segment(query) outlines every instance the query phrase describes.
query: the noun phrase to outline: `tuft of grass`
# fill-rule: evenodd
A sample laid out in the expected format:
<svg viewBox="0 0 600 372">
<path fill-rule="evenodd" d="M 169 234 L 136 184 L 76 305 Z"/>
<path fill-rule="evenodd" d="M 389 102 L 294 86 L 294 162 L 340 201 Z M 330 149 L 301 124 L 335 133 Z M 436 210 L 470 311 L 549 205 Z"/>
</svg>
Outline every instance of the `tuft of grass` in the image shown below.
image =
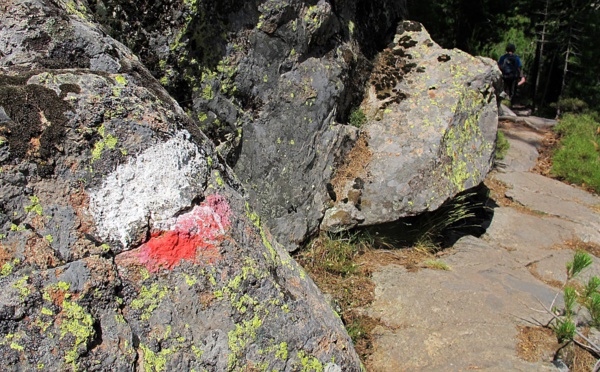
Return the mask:
<svg viewBox="0 0 600 372">
<path fill-rule="evenodd" d="M 510 145 L 503 132 L 499 131 L 497 133 L 496 147 L 495 154 L 495 161 L 502 160 L 505 158 L 507 152 L 510 147 Z"/>
<path fill-rule="evenodd" d="M 367 363 L 368 357 L 373 351 L 373 338 L 372 331 L 380 322 L 363 314 L 360 309 L 369 305 L 374 299 L 374 284 L 371 279 L 371 272 L 368 261 L 364 261 L 364 256 L 372 251 L 373 239 L 369 234 L 362 232 L 346 232 L 338 234 L 332 234 L 322 233 L 304 250 L 295 255 L 296 260 L 304 267 L 320 289 L 331 297 L 331 305 L 339 314 L 363 362 Z"/>
<path fill-rule="evenodd" d="M 367 119 L 365 113 L 359 108 L 357 108 L 352 111 L 349 118 L 350 125 L 351 125 L 357 128 L 360 128 L 366 123 Z"/>
<path fill-rule="evenodd" d="M 364 246 L 365 244 L 357 233 L 346 233 L 337 234 L 326 234 L 326 236 L 313 242 L 309 253 L 310 259 L 310 266 L 317 271 L 324 271 L 338 275 L 347 276 L 356 272 L 357 266 L 355 262 L 356 257 Z"/>
<path fill-rule="evenodd" d="M 440 260 L 428 260 L 423 263 L 423 266 L 432 269 L 447 271 L 449 271 L 452 269 L 446 263 Z"/>
<path fill-rule="evenodd" d="M 555 152 L 552 159 L 553 163 L 552 170 L 552 174 L 569 182 L 578 184 L 600 192 L 600 124 L 590 115 L 581 115 L 567 114 L 554 129 L 561 137 L 559 148 Z"/>
</svg>

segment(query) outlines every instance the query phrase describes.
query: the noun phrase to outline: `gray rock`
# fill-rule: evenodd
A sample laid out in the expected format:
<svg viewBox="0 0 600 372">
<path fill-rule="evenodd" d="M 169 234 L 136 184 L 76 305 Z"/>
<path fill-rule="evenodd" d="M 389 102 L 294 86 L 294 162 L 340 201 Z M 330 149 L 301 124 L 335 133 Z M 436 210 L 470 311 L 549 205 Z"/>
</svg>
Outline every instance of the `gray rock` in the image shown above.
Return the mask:
<svg viewBox="0 0 600 372">
<path fill-rule="evenodd" d="M 59 5 L 39 0 L 25 1 L 12 2 L 1 6 L 10 8 L 10 13 L 2 8 L 3 18 L 3 26 L 0 30 L 0 54 L 4 56 L 0 60 L 0 68 L 6 69 L 23 68 L 29 69 L 38 68 L 89 68 L 93 70 L 115 73 L 122 69 L 121 58 L 136 59 L 123 45 L 108 37 L 96 27 L 90 27 L 92 16 L 81 3 L 73 3 L 64 10 Z M 27 17 L 18 17 L 26 13 Z"/>
<path fill-rule="evenodd" d="M 337 204 L 346 203 L 359 210 L 365 219 L 358 225 L 373 225 L 435 209 L 458 193 L 479 184 L 490 170 L 497 128 L 497 112 L 494 85 L 500 76 L 496 63 L 490 59 L 472 57 L 458 50 L 444 50 L 434 43 L 420 24 L 406 21 L 399 28 L 392 45 L 380 54 L 372 75 L 366 98 L 361 106 L 369 121 L 363 126 L 369 152 L 367 156 L 356 156 L 349 167 L 357 171 L 349 177 L 343 174 L 337 176 L 332 182 L 336 188 Z M 356 176 L 363 180 L 360 197 L 353 196 Z M 325 219 L 320 227 L 326 229 L 339 228 L 338 222 Z M 354 149 L 364 153 L 363 148 Z"/>
<path fill-rule="evenodd" d="M 77 292 L 82 292 L 85 288 L 85 284 L 89 282 L 91 279 L 90 271 L 87 268 L 84 262 L 80 260 L 81 261 L 75 261 L 68 264 L 64 267 L 64 272 L 58 276 L 58 281 L 64 282 L 68 284 L 70 290 Z"/>
<path fill-rule="evenodd" d="M 456 242 L 454 253 L 441 259 L 450 266 L 451 271 L 423 269 L 416 272 L 409 272 L 404 268 L 393 265 L 386 266 L 375 272 L 373 277 L 376 284 L 375 300 L 368 313 L 382 322 L 374 331 L 376 348 L 371 360 L 373 370 L 426 370 L 430 371 L 481 369 L 493 371 L 510 370 L 553 370 L 549 364 L 525 362 L 516 355 L 516 324 L 526 324 L 518 320 L 533 317 L 543 322 L 549 317 L 534 311 L 539 301 L 551 304 L 556 291 L 533 278 L 526 268 L 513 262 L 511 252 L 472 237 L 466 237 Z"/>
<path fill-rule="evenodd" d="M 600 244 L 600 221 L 598 217 L 597 207 L 600 203 L 599 197 L 553 179 L 536 174 L 525 172 L 511 172 L 497 175 L 497 179 L 511 186 L 506 193 L 508 197 L 534 211 L 544 214 L 557 217 L 563 220 L 573 222 L 578 226 L 573 235 L 584 241 Z"/>
<path fill-rule="evenodd" d="M 0 324 L 0 357 L 5 371 L 44 369 L 51 370 L 236 370 L 252 366 L 269 370 L 294 371 L 309 365 L 321 370 L 332 361 L 343 371 L 360 371 L 360 362 L 346 330 L 314 283 L 277 242 L 254 213 L 232 171 L 218 156 L 214 145 L 128 50 L 101 32 L 90 20 L 82 3 L 18 0 L 11 2 L 11 12 L 0 12 L 0 68 L 9 75 L 0 75 L 0 104 L 6 112 L 6 156 L 0 164 L 1 229 Z M 41 31 L 56 26 L 56 32 L 43 35 Z"/>
<path fill-rule="evenodd" d="M 385 44 L 389 31 L 403 16 L 405 1 L 379 0 L 367 2 L 352 0 L 337 5 L 325 0 L 309 3 L 297 0 L 275 0 L 264 2 L 234 0 L 224 1 L 204 0 L 193 2 L 178 1 L 132 6 L 117 0 L 106 0 L 90 9 L 109 32 L 134 50 L 173 95 L 190 107 L 201 128 L 217 143 L 219 151 L 248 190 L 249 200 L 279 241 L 292 251 L 318 228 L 328 199 L 326 189 L 338 162 L 356 138 L 356 129 L 337 123 L 345 123 L 350 110 L 360 98 L 369 64 L 365 56 L 370 57 Z"/>
</svg>

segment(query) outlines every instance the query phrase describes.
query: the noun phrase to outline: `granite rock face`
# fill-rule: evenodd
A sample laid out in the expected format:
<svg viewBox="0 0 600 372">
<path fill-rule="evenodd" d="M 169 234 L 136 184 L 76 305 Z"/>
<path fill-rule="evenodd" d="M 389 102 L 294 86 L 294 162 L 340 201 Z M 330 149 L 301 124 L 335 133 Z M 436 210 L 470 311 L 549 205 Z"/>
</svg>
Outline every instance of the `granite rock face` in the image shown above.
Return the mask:
<svg viewBox="0 0 600 372">
<path fill-rule="evenodd" d="M 265 1 L 217 0 L 142 2 L 134 6 L 118 0 L 103 0 L 90 5 L 90 10 L 109 33 L 133 49 L 173 95 L 188 108 L 201 128 L 217 145 L 219 151 L 247 189 L 251 203 L 277 238 L 290 250 L 294 250 L 317 230 L 328 199 L 326 186 L 340 160 L 357 139 L 357 129 L 344 124 L 352 107 L 360 103 L 372 56 L 386 45 L 403 15 L 405 1 L 389 0 L 357 0 L 337 1 L 271 0 Z"/>
<path fill-rule="evenodd" d="M 361 139 L 348 155 L 332 181 L 333 206 L 327 210 L 321 228 L 334 231 L 346 229 L 359 225 L 371 225 L 393 221 L 399 218 L 437 209 L 443 203 L 457 194 L 481 183 L 491 168 L 497 131 L 497 111 L 494 86 L 501 76 L 494 60 L 469 55 L 458 50 L 445 50 L 436 45 L 420 24 L 405 20 L 399 27 L 392 43 L 377 57 L 366 95 L 361 107 L 367 118 Z"/>
<path fill-rule="evenodd" d="M 0 352 L 4 370 L 238 370 L 249 368 L 289 371 L 301 369 L 359 371 L 360 363 L 342 323 L 311 280 L 271 236 L 246 201 L 243 190 L 210 141 L 127 48 L 104 33 L 95 24 L 85 2 L 29 0 L 14 0 L 0 4 L 0 230 Z"/>
</svg>

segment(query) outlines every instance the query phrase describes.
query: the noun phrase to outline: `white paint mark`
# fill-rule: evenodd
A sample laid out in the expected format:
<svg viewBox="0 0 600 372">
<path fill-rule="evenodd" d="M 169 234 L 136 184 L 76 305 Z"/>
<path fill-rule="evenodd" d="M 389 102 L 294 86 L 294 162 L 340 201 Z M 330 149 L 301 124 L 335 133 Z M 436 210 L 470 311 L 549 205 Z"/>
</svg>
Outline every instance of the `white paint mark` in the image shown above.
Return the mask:
<svg viewBox="0 0 600 372">
<path fill-rule="evenodd" d="M 104 239 L 119 240 L 125 248 L 135 237 L 136 231 L 145 226 L 149 218 L 154 226 L 168 223 L 176 213 L 190 206 L 193 199 L 203 195 L 203 190 L 208 174 L 208 167 L 205 155 L 190 139 L 190 134 L 186 131 L 182 131 L 169 140 L 146 150 L 127 164 L 119 165 L 115 171 L 107 176 L 100 189 L 90 192 L 90 209 L 96 221 L 98 235 Z"/>
</svg>

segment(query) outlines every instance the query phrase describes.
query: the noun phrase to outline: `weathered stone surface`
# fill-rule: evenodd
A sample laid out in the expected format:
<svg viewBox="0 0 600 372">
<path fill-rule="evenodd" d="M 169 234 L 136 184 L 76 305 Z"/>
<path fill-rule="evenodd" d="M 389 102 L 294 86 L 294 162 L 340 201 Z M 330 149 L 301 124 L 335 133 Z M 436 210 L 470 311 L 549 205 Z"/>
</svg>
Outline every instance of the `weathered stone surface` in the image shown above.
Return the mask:
<svg viewBox="0 0 600 372">
<path fill-rule="evenodd" d="M 340 158 L 356 139 L 356 129 L 345 125 L 350 108 L 359 102 L 369 66 L 367 59 L 383 46 L 403 14 L 404 0 L 353 0 L 344 2 L 287 0 L 251 1 L 232 0 L 224 1 L 209 0 L 130 4 L 117 0 L 105 0 L 89 7 L 108 32 L 133 49 L 175 97 L 189 107 L 204 132 L 217 143 L 219 152 L 235 170 L 240 180 L 247 187 L 250 202 L 264 219 L 275 236 L 292 251 L 317 229 L 328 199 L 326 187 Z"/>
<path fill-rule="evenodd" d="M 213 145 L 130 52 L 97 29 L 85 13 L 85 3 L 15 0 L 4 4 L 0 18 L 0 100 L 2 127 L 0 146 L 0 206 L 0 352 L 3 370 L 227 370 L 262 369 L 292 371 L 301 369 L 359 371 L 361 365 L 342 324 L 313 283 L 263 227 L 257 214 L 253 213 L 230 169 L 220 159 Z M 40 35 L 41 26 L 26 23 L 32 20 L 61 27 L 47 31 L 43 50 L 21 42 Z M 56 50 L 76 51 L 76 58 L 71 65 Z M 104 53 L 110 46 L 122 51 L 118 58 Z"/>
<path fill-rule="evenodd" d="M 355 158 L 349 167 L 356 170 L 351 174 L 338 174 L 333 182 L 338 200 L 333 209 L 340 209 L 339 204 L 350 204 L 359 211 L 363 219 L 354 221 L 351 225 L 370 225 L 394 220 L 436 208 L 459 192 L 479 184 L 490 169 L 497 127 L 497 111 L 493 85 L 499 78 L 499 72 L 494 61 L 484 58 L 476 58 L 457 50 L 444 50 L 434 43 L 420 24 L 406 21 L 399 26 L 393 43 L 378 56 L 366 97 L 361 106 L 368 120 L 363 129 L 370 155 Z M 352 203 L 348 192 L 356 190 L 357 178 L 361 180 L 360 185 L 361 195 L 358 203 Z M 321 226 L 326 229 L 340 229 L 344 227 L 326 217 Z M 336 214 L 328 211 L 327 216 Z"/>
<path fill-rule="evenodd" d="M 555 369 L 548 363 L 531 363 L 519 358 L 516 345 L 518 319 L 538 319 L 546 322 L 549 317 L 534 310 L 539 300 L 546 304 L 551 303 L 557 291 L 533 278 L 526 268 L 513 262 L 511 252 L 473 237 L 466 237 L 456 243 L 453 254 L 443 259 L 453 270 L 445 271 L 425 269 L 415 272 L 393 265 L 383 267 L 374 274 L 374 280 L 377 284 L 374 303 L 368 313 L 381 320 L 382 325 L 376 328 L 375 352 L 371 358 L 372 371 L 413 370 L 441 371 L 450 370 L 480 370 L 499 371 L 508 370 L 537 371 L 551 371 Z"/>
<path fill-rule="evenodd" d="M 82 68 L 113 73 L 118 72 L 122 67 L 121 58 L 135 58 L 125 47 L 94 27 L 88 27 L 91 23 L 91 17 L 87 12 L 84 3 L 70 1 L 45 2 L 33 0 L 31 1 L 5 1 L 0 6 L 0 10 L 3 14 L 3 26 L 0 32 L 0 66 L 5 67 L 30 69 L 39 68 Z"/>
</svg>

